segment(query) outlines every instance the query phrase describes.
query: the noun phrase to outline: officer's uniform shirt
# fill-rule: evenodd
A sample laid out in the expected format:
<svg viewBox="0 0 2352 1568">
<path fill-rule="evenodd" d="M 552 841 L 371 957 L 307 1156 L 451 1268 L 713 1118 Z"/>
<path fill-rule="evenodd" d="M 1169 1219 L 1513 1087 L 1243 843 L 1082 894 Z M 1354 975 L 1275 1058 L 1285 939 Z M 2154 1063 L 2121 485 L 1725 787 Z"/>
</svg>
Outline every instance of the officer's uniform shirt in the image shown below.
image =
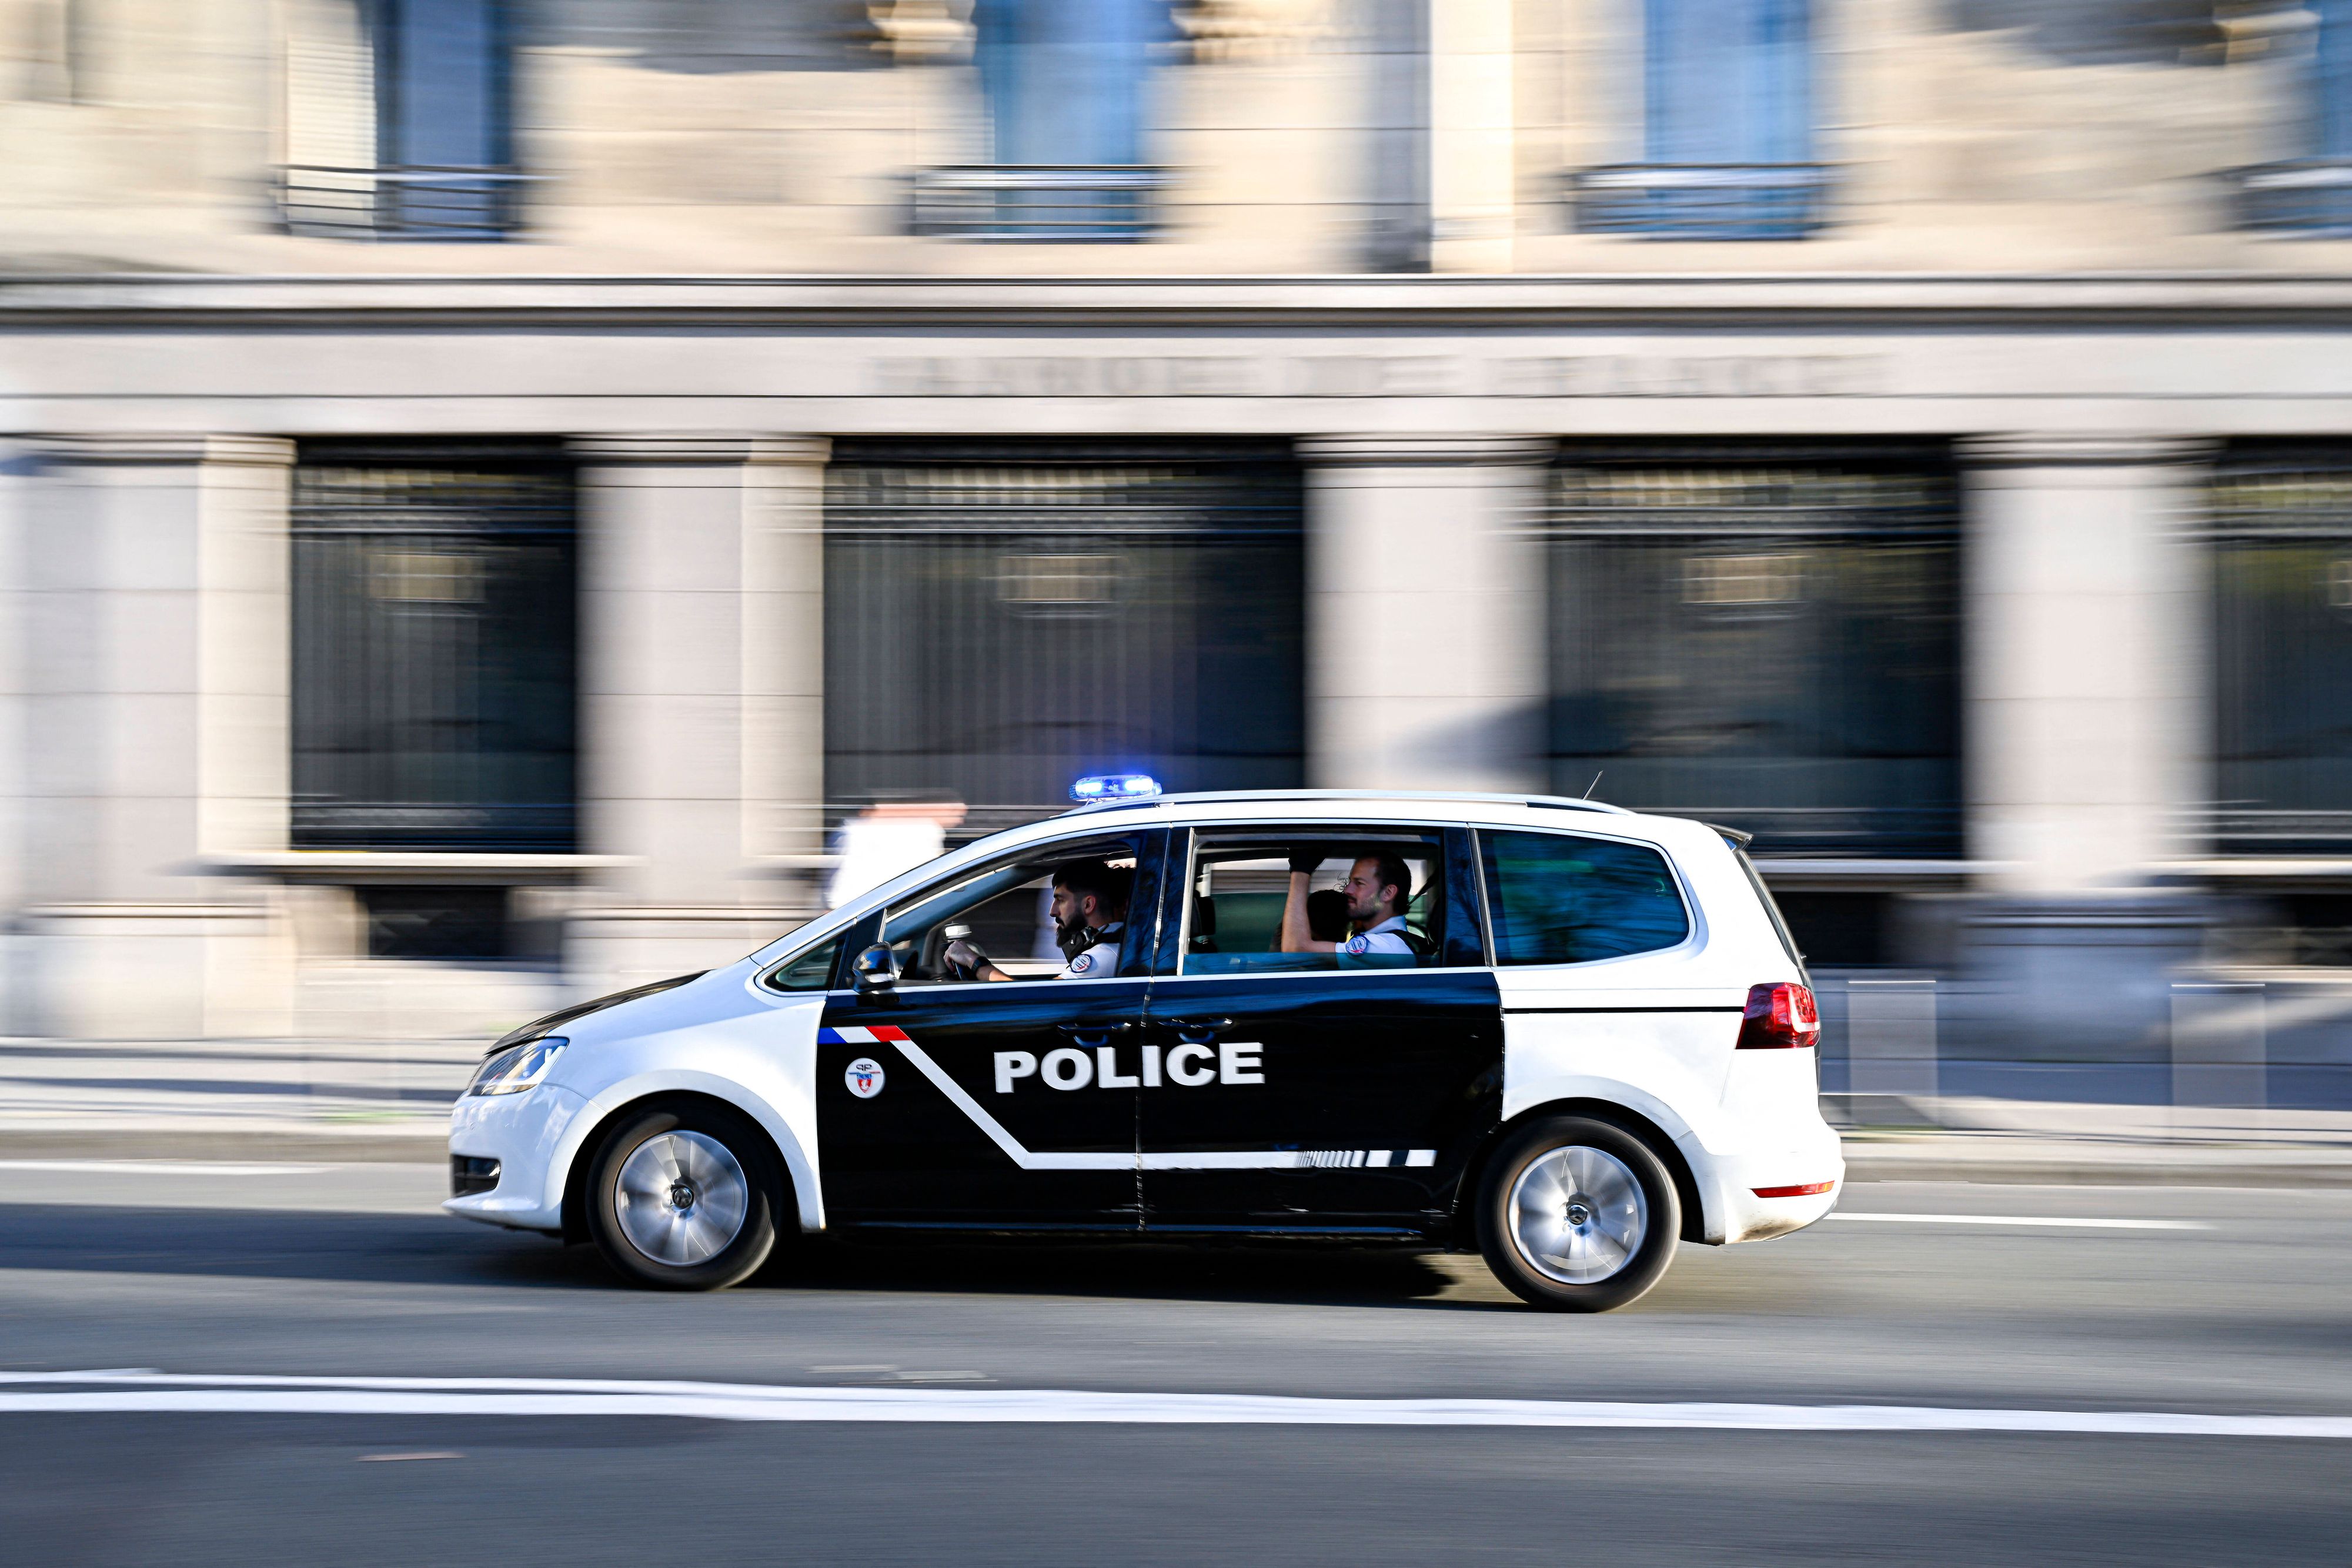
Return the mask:
<svg viewBox="0 0 2352 1568">
<path fill-rule="evenodd" d="M 1377 955 L 1413 956 L 1413 950 L 1403 936 L 1405 922 L 1402 916 L 1392 916 L 1339 944 L 1339 952 L 1342 956 L 1360 957 Z"/>
<path fill-rule="evenodd" d="M 1098 941 L 1071 956 L 1056 978 L 1104 978 L 1115 977 L 1119 967 L 1123 922 L 1115 922 L 1098 929 Z"/>
</svg>

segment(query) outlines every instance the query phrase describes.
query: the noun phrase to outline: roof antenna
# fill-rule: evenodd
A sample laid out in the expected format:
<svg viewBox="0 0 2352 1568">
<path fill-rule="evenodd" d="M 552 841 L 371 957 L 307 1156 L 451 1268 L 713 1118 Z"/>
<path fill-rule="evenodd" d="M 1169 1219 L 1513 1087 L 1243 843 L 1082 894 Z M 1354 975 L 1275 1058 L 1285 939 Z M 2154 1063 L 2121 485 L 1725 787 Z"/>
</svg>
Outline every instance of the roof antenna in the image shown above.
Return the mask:
<svg viewBox="0 0 2352 1568">
<path fill-rule="evenodd" d="M 1589 800 L 1605 770 L 1597 771 L 1595 777 L 1580 799 Z"/>
</svg>

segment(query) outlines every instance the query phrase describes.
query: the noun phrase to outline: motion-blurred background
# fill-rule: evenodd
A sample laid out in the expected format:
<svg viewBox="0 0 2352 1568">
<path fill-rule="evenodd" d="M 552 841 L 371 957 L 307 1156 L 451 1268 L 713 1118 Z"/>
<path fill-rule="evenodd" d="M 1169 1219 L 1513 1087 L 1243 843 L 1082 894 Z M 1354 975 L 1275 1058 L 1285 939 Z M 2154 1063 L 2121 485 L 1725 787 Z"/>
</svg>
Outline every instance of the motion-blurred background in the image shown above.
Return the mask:
<svg viewBox="0 0 2352 1568">
<path fill-rule="evenodd" d="M 101 1100 L 160 1117 L 286 1088 L 352 1120 L 436 1114 L 480 1037 L 567 999 L 731 959 L 837 897 L 858 821 L 964 837 L 1061 809 L 1077 774 L 1143 769 L 1176 789 L 1402 787 L 1576 793 L 1743 828 L 1810 955 L 1829 1015 L 1824 1088 L 1855 1124 L 2340 1142 L 2352 1127 L 2352 0 L 0 0 L 0 1031 L 28 1038 L 0 1123 L 37 1130 Z M 181 1043 L 181 1062 L 75 1050 L 107 1039 Z"/>
</svg>

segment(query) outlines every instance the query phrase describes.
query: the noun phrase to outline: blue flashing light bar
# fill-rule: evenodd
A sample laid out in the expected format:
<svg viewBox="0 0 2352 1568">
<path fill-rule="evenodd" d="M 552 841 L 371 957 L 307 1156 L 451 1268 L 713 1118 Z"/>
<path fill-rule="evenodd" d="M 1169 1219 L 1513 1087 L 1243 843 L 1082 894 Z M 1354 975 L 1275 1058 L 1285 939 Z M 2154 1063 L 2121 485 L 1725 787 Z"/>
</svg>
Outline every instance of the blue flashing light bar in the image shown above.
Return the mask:
<svg viewBox="0 0 2352 1568">
<path fill-rule="evenodd" d="M 1146 774 L 1118 774 L 1083 777 L 1074 782 L 1069 791 L 1072 800 L 1087 803 L 1114 800 L 1150 798 L 1161 794 L 1161 787 L 1156 779 Z"/>
</svg>

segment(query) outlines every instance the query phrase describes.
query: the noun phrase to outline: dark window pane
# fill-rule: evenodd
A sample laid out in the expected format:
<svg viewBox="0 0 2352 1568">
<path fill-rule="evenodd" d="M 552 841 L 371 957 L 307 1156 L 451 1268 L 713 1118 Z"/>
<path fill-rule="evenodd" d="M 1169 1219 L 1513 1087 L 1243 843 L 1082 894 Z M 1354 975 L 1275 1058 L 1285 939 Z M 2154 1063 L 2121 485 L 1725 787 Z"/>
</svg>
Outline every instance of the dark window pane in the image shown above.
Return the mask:
<svg viewBox="0 0 2352 1568">
<path fill-rule="evenodd" d="M 305 446 L 295 474 L 293 506 L 293 843 L 298 847 L 570 852 L 575 846 L 575 540 L 572 478 L 558 450 L 525 447 L 335 446 Z"/>
<path fill-rule="evenodd" d="M 1959 849 L 1959 653 L 1958 488 L 1942 449 L 1727 443 L 1702 445 L 1596 445 L 1571 450 L 1557 474 L 1549 522 L 1552 788 L 1599 798 L 1642 809 L 1727 823 L 1755 833 L 1759 853 L 1951 854 Z"/>
<path fill-rule="evenodd" d="M 1680 894 L 1664 855 L 1647 847 L 1549 833 L 1481 831 L 1496 956 L 1503 965 L 1575 963 L 1674 947 L 1686 937 L 1690 927 Z"/>
<path fill-rule="evenodd" d="M 502 958 L 509 956 L 509 891 L 502 887 L 369 886 L 357 891 L 367 919 L 367 950 L 371 957 L 453 960 Z"/>
<path fill-rule="evenodd" d="M 1303 781 L 1303 567 L 1301 478 L 1285 445 L 842 442 L 827 476 L 825 617 L 827 796 L 836 814 L 877 800 L 955 798 L 971 806 L 968 830 L 989 831 L 1067 809 L 1070 782 L 1084 774 L 1142 771 L 1173 789 L 1297 788 Z"/>
<path fill-rule="evenodd" d="M 2217 760 L 2211 829 L 2219 848 L 2243 852 L 2341 852 L 2352 840 L 2352 446 L 2284 442 L 2239 444 L 2231 449 L 2215 477 L 2211 505 Z"/>
</svg>

